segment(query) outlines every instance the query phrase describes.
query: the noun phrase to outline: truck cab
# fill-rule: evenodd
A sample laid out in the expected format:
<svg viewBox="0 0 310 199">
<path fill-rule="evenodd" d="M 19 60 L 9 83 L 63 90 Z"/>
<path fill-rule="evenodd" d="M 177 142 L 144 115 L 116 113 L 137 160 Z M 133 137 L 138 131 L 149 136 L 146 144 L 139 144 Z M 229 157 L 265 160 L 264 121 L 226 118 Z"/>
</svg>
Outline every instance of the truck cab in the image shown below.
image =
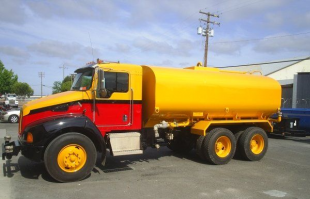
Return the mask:
<svg viewBox="0 0 310 199">
<path fill-rule="evenodd" d="M 28 102 L 21 110 L 19 129 L 19 140 L 10 144 L 7 140 L 3 155 L 9 158 L 21 151 L 21 154 L 34 161 L 45 161 L 47 169 L 53 178 L 59 181 L 73 181 L 81 179 L 85 177 L 85 173 L 89 174 L 93 166 L 97 156 L 97 152 L 102 153 L 102 161 L 105 161 L 106 149 L 107 145 L 115 147 L 110 151 L 114 155 L 141 154 L 140 134 L 142 117 L 142 91 L 141 87 L 142 79 L 142 71 L 141 66 L 127 64 L 109 63 L 92 63 L 84 67 L 76 70 L 76 75 L 71 90 Z M 126 138 L 109 136 L 111 132 L 118 133 L 127 132 Z M 126 146 L 119 143 L 133 140 L 132 145 Z M 76 140 L 76 144 L 72 144 L 67 143 L 68 139 L 72 141 Z M 57 172 L 53 172 L 56 168 Z"/>
</svg>

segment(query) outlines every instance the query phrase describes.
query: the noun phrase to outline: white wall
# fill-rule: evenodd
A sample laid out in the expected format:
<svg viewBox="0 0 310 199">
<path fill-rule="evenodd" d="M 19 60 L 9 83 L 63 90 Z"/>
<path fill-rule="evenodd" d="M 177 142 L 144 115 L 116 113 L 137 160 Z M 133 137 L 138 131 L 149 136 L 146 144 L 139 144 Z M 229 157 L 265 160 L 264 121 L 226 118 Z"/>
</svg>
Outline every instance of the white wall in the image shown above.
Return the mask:
<svg viewBox="0 0 310 199">
<path fill-rule="evenodd" d="M 294 79 L 294 75 L 295 75 L 299 72 L 310 72 L 310 60 L 305 60 L 298 63 L 288 67 L 280 70 L 269 75 L 267 76 L 274 79 L 279 80 Z"/>
</svg>

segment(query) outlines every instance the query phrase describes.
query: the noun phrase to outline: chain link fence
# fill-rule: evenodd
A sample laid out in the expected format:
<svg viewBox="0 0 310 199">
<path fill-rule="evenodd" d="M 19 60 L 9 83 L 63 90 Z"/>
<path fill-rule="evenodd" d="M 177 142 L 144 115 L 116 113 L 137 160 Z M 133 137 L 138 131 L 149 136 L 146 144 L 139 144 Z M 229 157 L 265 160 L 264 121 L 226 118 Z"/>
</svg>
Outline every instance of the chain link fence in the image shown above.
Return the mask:
<svg viewBox="0 0 310 199">
<path fill-rule="evenodd" d="M 310 108 L 310 98 L 301 98 L 296 100 L 296 108 Z M 293 107 L 293 103 L 292 98 L 282 98 L 281 101 L 281 108 L 291 108 Z"/>
</svg>

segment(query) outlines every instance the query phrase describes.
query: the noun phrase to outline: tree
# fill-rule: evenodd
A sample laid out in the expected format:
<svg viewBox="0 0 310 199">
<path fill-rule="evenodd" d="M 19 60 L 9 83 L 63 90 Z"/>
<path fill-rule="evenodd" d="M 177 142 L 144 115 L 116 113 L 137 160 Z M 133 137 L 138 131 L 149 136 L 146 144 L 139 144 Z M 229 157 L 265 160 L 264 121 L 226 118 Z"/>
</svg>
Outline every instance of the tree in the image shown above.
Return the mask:
<svg viewBox="0 0 310 199">
<path fill-rule="evenodd" d="M 14 90 L 12 90 L 13 85 L 17 82 L 18 78 L 18 76 L 14 74 L 15 73 L 11 70 L 7 70 L 4 66 L 4 65 L 0 59 L 0 61 L 0 93 L 10 93 Z"/>
<path fill-rule="evenodd" d="M 63 83 L 67 82 L 71 82 L 71 76 L 66 76 L 62 82 Z"/>
<path fill-rule="evenodd" d="M 53 89 L 52 93 L 54 94 L 62 92 L 61 89 L 61 84 L 63 84 L 59 81 L 55 81 L 53 84 L 52 90 Z"/>
<path fill-rule="evenodd" d="M 66 76 L 63 80 L 62 82 L 58 81 L 55 81 L 53 85 L 53 94 L 59 93 L 62 92 L 69 91 L 71 89 L 72 83 L 71 78 L 70 76 Z"/>
<path fill-rule="evenodd" d="M 33 95 L 33 91 L 34 92 L 32 88 L 26 83 L 22 82 L 17 82 L 13 85 L 12 90 L 16 95 L 24 96 L 28 96 L 29 97 L 31 95 Z"/>
<path fill-rule="evenodd" d="M 69 91 L 71 88 L 71 81 L 67 81 L 67 82 L 62 83 L 61 88 L 61 92 Z"/>
</svg>

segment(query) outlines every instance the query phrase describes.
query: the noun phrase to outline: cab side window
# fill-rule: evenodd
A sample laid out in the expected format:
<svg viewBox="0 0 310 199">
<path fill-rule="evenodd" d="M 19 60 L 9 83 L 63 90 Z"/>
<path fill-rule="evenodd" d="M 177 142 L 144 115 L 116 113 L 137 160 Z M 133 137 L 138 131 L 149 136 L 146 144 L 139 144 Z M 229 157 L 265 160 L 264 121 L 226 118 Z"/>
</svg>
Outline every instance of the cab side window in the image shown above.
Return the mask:
<svg viewBox="0 0 310 199">
<path fill-rule="evenodd" d="M 124 92 L 124 93 L 128 92 L 129 79 L 129 75 L 128 73 L 114 72 L 106 72 L 104 73 L 105 79 L 105 87 L 111 94 L 114 92 Z"/>
</svg>

